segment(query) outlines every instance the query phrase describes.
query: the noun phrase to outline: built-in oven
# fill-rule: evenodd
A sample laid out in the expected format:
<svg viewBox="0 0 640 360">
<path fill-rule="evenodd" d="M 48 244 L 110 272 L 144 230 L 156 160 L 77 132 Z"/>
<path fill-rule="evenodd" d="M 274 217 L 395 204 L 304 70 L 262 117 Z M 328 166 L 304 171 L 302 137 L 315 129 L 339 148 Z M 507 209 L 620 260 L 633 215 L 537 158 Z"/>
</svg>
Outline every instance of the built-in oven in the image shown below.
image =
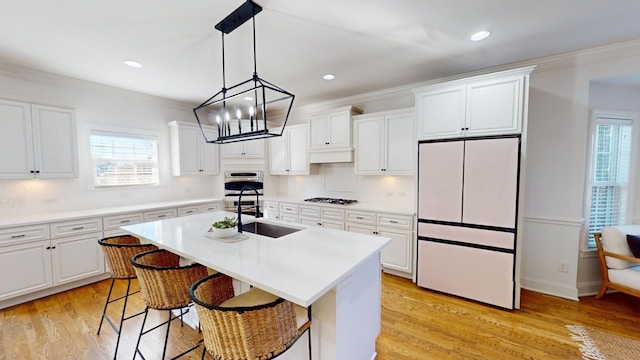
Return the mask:
<svg viewBox="0 0 640 360">
<path fill-rule="evenodd" d="M 238 208 L 238 203 L 241 190 L 246 187 L 251 187 L 256 190 L 246 188 L 243 193 L 240 206 L 242 214 L 256 215 L 256 210 L 259 209 L 259 216 L 261 216 L 263 211 L 263 203 L 262 199 L 264 186 L 264 175 L 263 171 L 225 171 L 224 188 L 225 186 L 225 196 L 224 205 L 225 211 L 236 212 Z"/>
</svg>

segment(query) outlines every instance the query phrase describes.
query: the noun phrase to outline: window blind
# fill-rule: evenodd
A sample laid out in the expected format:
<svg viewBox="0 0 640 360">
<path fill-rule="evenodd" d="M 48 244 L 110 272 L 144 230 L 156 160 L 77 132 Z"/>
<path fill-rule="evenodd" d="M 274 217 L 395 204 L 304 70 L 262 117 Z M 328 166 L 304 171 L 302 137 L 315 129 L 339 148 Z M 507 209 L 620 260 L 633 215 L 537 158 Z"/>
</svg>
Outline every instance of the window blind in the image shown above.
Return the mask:
<svg viewBox="0 0 640 360">
<path fill-rule="evenodd" d="M 90 136 L 90 150 L 93 162 L 94 176 L 94 186 L 99 187 L 105 187 L 158 184 L 157 139 L 132 135 L 93 132 Z"/>
</svg>

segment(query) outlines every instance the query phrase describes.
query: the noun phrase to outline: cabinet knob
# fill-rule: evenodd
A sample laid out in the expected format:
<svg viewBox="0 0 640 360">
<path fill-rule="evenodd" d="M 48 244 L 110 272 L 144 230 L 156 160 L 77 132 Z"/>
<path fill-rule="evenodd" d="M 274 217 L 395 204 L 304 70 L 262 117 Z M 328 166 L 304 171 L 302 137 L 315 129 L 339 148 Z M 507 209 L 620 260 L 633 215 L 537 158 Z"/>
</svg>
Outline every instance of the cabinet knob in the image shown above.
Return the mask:
<svg viewBox="0 0 640 360">
<path fill-rule="evenodd" d="M 322 223 L 318 222 L 317 225 L 322 226 Z"/>
</svg>

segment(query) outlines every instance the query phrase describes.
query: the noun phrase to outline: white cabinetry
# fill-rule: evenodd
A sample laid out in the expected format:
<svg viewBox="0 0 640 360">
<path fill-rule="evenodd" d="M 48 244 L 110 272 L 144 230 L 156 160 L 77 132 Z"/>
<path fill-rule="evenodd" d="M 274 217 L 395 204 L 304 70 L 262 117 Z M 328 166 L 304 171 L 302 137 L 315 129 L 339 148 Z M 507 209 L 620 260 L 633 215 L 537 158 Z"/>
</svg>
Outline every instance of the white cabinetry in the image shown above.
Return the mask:
<svg viewBox="0 0 640 360">
<path fill-rule="evenodd" d="M 303 204 L 305 205 L 300 205 L 299 218 L 301 224 L 330 228 L 340 230 L 344 230 L 344 226 L 345 210 Z"/>
<path fill-rule="evenodd" d="M 437 84 L 415 89 L 418 126 L 418 140 L 445 138 L 509 134 L 518 134 L 522 132 L 523 115 L 527 111 L 524 99 L 528 98 L 528 89 L 529 75 L 535 67 L 527 67 Z"/>
<path fill-rule="evenodd" d="M 217 138 L 217 128 L 213 127 L 203 126 L 202 130 L 196 125 L 173 121 L 169 123 L 171 144 L 171 155 L 172 175 L 176 176 L 187 175 L 217 175 L 219 172 L 219 162 L 218 149 L 219 145 L 206 142 L 202 133 L 203 130 L 206 133 L 208 138 Z"/>
<path fill-rule="evenodd" d="M 355 116 L 354 119 L 355 175 L 413 175 L 415 171 L 415 124 L 414 115 L 412 109 L 381 113 Z"/>
<path fill-rule="evenodd" d="M 278 220 L 280 218 L 279 213 L 279 203 L 274 201 L 264 201 L 264 214 L 263 214 L 265 218 Z"/>
<path fill-rule="evenodd" d="M 119 236 L 127 233 L 123 230 L 119 229 L 120 226 L 130 225 L 140 223 L 144 221 L 144 217 L 142 212 L 134 212 L 132 213 L 127 213 L 107 216 L 102 219 L 103 223 L 103 229 L 104 237 Z"/>
<path fill-rule="evenodd" d="M 308 148 L 309 140 L 309 125 L 293 125 L 285 128 L 282 136 L 269 139 L 269 167 L 271 175 L 309 175 L 309 170 Z"/>
<path fill-rule="evenodd" d="M 346 231 L 386 237 L 391 238 L 391 243 L 382 250 L 381 257 L 382 266 L 385 270 L 398 271 L 405 276 L 411 275 L 413 270 L 412 261 L 413 225 L 413 219 L 411 216 L 392 214 L 347 210 L 347 222 L 345 226 Z"/>
<path fill-rule="evenodd" d="M 310 149 L 309 160 L 311 163 L 334 162 L 351 162 L 353 159 L 352 136 L 351 116 L 362 112 L 352 106 L 348 106 L 313 115 L 309 120 L 310 144 Z"/>
<path fill-rule="evenodd" d="M 211 212 L 218 211 L 222 210 L 222 202 L 220 201 L 215 201 L 217 202 L 206 203 L 208 204 L 203 204 L 199 206 L 199 211 L 200 213 L 205 212 Z"/>
<path fill-rule="evenodd" d="M 92 218 L 49 224 L 41 224 L 1 229 L 0 234 L 0 301 L 21 295 L 104 273 L 104 258 L 97 242 L 102 236 L 102 218 Z"/>
<path fill-rule="evenodd" d="M 168 208 L 170 209 L 160 209 L 156 210 L 146 211 L 143 213 L 145 222 L 146 221 L 150 221 L 161 220 L 165 219 L 174 218 L 178 216 L 178 212 L 177 209 L 173 208 Z"/>
<path fill-rule="evenodd" d="M 224 144 L 221 145 L 221 157 L 228 159 L 263 159 L 265 155 L 265 143 L 264 139 L 256 139 L 254 140 L 242 141 Z M 237 125 L 237 121 L 231 121 L 231 132 L 232 134 L 236 133 Z M 249 122 L 244 120 L 241 122 L 243 131 L 250 129 Z"/>
<path fill-rule="evenodd" d="M 286 222 L 295 223 L 299 223 L 299 205 L 292 203 L 279 203 L 279 212 L 280 220 Z"/>
<path fill-rule="evenodd" d="M 7 100 L 0 100 L 0 165 L 0 179 L 55 178 L 73 178 L 78 177 L 77 144 L 74 110 L 39 105 L 35 105 Z"/>
</svg>

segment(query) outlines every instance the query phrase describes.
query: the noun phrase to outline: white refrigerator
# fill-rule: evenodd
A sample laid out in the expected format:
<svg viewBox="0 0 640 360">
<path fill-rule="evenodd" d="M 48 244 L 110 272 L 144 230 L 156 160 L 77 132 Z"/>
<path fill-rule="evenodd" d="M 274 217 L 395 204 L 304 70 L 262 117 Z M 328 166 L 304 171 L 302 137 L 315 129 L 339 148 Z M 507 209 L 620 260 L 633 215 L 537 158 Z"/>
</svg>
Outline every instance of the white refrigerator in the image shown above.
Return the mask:
<svg viewBox="0 0 640 360">
<path fill-rule="evenodd" d="M 520 154 L 520 135 L 460 139 L 421 141 L 419 145 L 418 206 L 417 284 L 422 287 L 470 299 L 508 309 L 519 308 L 520 287 L 516 277 L 519 273 L 516 253 Z"/>
</svg>

